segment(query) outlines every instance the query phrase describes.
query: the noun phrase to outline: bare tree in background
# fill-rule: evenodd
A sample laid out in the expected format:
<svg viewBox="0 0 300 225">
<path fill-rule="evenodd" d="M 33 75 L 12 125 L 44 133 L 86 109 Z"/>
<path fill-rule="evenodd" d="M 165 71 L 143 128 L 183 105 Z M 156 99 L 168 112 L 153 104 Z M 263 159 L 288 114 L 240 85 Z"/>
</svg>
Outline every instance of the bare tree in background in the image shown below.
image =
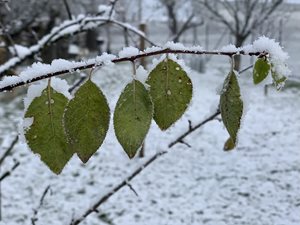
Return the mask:
<svg viewBox="0 0 300 225">
<path fill-rule="evenodd" d="M 251 34 L 255 30 L 262 26 L 270 17 L 281 6 L 284 1 L 282 0 L 236 0 L 232 1 L 226 0 L 194 0 L 195 6 L 197 6 L 203 13 L 208 12 L 211 16 L 211 18 L 225 25 L 229 30 L 234 37 L 236 46 L 239 47 L 243 45 L 245 41 Z M 235 69 L 238 70 L 240 69 L 241 60 L 240 56 L 237 56 L 235 62 Z"/>
<path fill-rule="evenodd" d="M 163 5 L 166 10 L 167 15 L 168 19 L 168 26 L 171 34 L 171 38 L 174 42 L 178 42 L 182 34 L 189 29 L 202 25 L 203 25 L 203 23 L 202 19 L 197 18 L 196 15 L 193 10 L 192 7 L 188 7 L 190 12 L 185 19 L 185 20 L 181 26 L 180 27 L 180 23 L 181 19 L 179 15 L 180 8 L 183 8 L 184 4 L 188 3 L 187 4 L 191 3 L 189 1 L 175 0 L 160 0 L 161 4 Z"/>
</svg>

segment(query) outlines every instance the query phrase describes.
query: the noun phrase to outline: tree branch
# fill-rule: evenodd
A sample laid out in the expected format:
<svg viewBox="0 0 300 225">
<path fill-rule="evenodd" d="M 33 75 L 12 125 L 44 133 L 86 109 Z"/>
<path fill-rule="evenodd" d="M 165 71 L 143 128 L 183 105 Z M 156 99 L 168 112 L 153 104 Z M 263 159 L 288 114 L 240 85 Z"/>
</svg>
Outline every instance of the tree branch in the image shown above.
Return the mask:
<svg viewBox="0 0 300 225">
<path fill-rule="evenodd" d="M 197 23 L 192 23 L 193 17 L 194 19 L 194 14 L 191 14 L 184 23 L 181 28 L 177 33 L 172 39 L 174 42 L 178 41 L 181 35 L 186 31 L 191 28 L 203 25 L 204 23 L 204 22 L 202 19 L 201 22 Z"/>
<path fill-rule="evenodd" d="M 156 45 L 148 38 L 147 38 L 145 34 L 129 24 L 117 21 L 108 17 L 96 16 L 89 16 L 85 17 L 81 17 L 63 22 L 60 26 L 54 27 L 50 33 L 46 35 L 36 44 L 28 48 L 28 52 L 20 57 L 14 57 L 10 59 L 6 62 L 0 66 L 0 77 L 5 72 L 10 69 L 11 69 L 24 61 L 28 58 L 38 53 L 47 46 L 54 43 L 63 38 L 70 35 L 75 35 L 100 26 L 104 25 L 108 23 L 124 28 L 136 34 L 137 35 L 142 37 L 148 42 L 152 45 Z"/>
<path fill-rule="evenodd" d="M 1 166 L 3 162 L 6 158 L 8 156 L 9 156 L 15 145 L 18 141 L 18 135 L 16 135 L 14 139 L 11 143 L 10 145 L 4 153 L 0 159 L 0 166 Z"/>
<path fill-rule="evenodd" d="M 91 63 L 82 62 L 74 63 L 79 66 L 77 66 L 67 69 L 55 71 L 45 74 L 34 75 L 36 76 L 23 80 L 22 76 L 7 77 L 8 81 L 3 80 L 0 84 L 0 92 L 9 91 L 16 87 L 21 86 L 35 82 L 41 80 L 56 76 L 58 76 L 71 72 L 69 71 L 74 71 L 83 70 L 95 67 L 103 66 L 103 62 L 96 62 L 96 60 Z M 267 52 L 252 52 L 238 51 L 234 52 L 220 51 L 207 51 L 203 50 L 203 51 L 192 50 L 188 48 L 185 50 L 179 50 L 167 48 L 150 52 L 145 52 L 129 57 L 122 57 L 111 60 L 114 63 L 118 63 L 128 61 L 134 61 L 141 58 L 158 55 L 167 54 L 185 54 L 208 55 L 220 55 L 232 57 L 234 55 L 243 55 L 256 56 L 267 55 Z"/>
<path fill-rule="evenodd" d="M 158 158 L 167 153 L 167 151 L 161 151 L 163 152 L 159 152 L 154 155 L 149 159 L 141 166 L 137 169 L 129 176 L 125 179 L 109 192 L 105 195 L 101 197 L 98 201 L 87 210 L 79 217 L 73 220 L 70 225 L 77 225 L 80 223 L 92 213 L 98 211 L 97 208 L 105 202 L 113 195 L 125 186 L 127 186 L 129 182 L 139 174 L 153 162 Z"/>
<path fill-rule="evenodd" d="M 2 182 L 6 177 L 10 176 L 15 169 L 20 165 L 20 162 L 17 161 L 12 167 L 11 169 L 3 173 L 0 177 L 0 182 Z"/>
<path fill-rule="evenodd" d="M 72 14 L 68 3 L 67 0 L 63 0 L 63 2 L 65 6 L 67 13 L 69 19 L 71 20 L 72 18 Z"/>
<path fill-rule="evenodd" d="M 151 157 L 144 163 L 140 166 L 130 175 L 109 192 L 103 196 L 93 205 L 87 210 L 81 216 L 76 219 L 73 220 L 70 225 L 77 225 L 79 224 L 93 212 L 97 212 L 97 208 L 105 202 L 113 195 L 125 186 L 127 186 L 130 181 L 138 175 L 146 168 L 159 158 L 169 152 L 168 150 L 164 150 L 166 151 L 161 151 L 155 154 Z M 213 114 L 193 128 L 193 132 L 201 127 L 205 124 L 212 120 L 212 116 L 214 119 L 216 113 Z M 180 138 L 177 138 L 177 139 L 169 144 L 169 148 L 171 148 L 177 143 L 181 142 Z M 185 137 L 191 133 L 192 132 L 187 132 L 189 133 L 185 135 Z"/>
<path fill-rule="evenodd" d="M 170 148 L 172 147 L 176 144 L 181 143 L 185 143 L 184 140 L 184 138 L 188 136 L 189 134 L 193 133 L 193 132 L 201 127 L 208 122 L 214 120 L 219 114 L 220 116 L 220 111 L 218 110 L 206 119 L 201 122 L 195 126 L 193 127 L 189 127 L 189 128 L 186 132 L 181 135 L 167 146 Z"/>
<path fill-rule="evenodd" d="M 37 220 L 38 220 L 37 216 L 40 208 L 42 207 L 44 200 L 46 196 L 50 189 L 50 185 L 48 185 L 45 189 L 40 199 L 38 207 L 35 209 L 33 209 L 33 215 L 31 219 L 31 221 L 32 225 L 35 225 Z"/>
</svg>

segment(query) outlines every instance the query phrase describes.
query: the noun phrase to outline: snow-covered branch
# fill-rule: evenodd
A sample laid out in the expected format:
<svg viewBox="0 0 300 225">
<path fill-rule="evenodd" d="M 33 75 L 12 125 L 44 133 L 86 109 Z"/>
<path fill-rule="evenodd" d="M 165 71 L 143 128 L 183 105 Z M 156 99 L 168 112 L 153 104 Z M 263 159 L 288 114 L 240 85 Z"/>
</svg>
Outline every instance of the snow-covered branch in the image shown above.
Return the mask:
<svg viewBox="0 0 300 225">
<path fill-rule="evenodd" d="M 0 83 L 0 92 L 8 91 L 13 89 L 16 87 L 31 83 L 44 79 L 65 74 L 101 66 L 108 63 L 116 63 L 128 61 L 132 62 L 138 59 L 146 57 L 167 54 L 184 54 L 207 55 L 219 55 L 231 57 L 237 55 L 244 55 L 262 57 L 268 57 L 275 70 L 279 74 L 283 76 L 290 76 L 290 71 L 286 64 L 289 57 L 287 53 L 283 51 L 282 47 L 278 43 L 271 39 L 265 37 L 261 37 L 252 44 L 254 45 L 248 45 L 238 48 L 233 45 L 224 46 L 221 50 L 213 50 L 211 51 L 205 50 L 200 46 L 187 47 L 180 43 L 167 42 L 163 47 L 154 46 L 142 51 L 133 47 L 128 47 L 119 52 L 119 57 L 105 53 L 102 55 L 90 60 L 77 62 L 60 59 L 53 60 L 51 64 L 34 63 L 31 67 L 21 72 L 19 76 L 6 76 Z"/>
<path fill-rule="evenodd" d="M 109 62 L 116 63 L 128 61 L 134 61 L 141 58 L 158 55 L 167 54 L 185 54 L 208 55 L 221 55 L 230 57 L 237 54 L 255 56 L 266 55 L 269 53 L 259 51 L 247 52 L 243 50 L 239 51 L 210 51 L 202 50 L 198 47 L 186 48 L 172 48 L 168 47 L 166 48 L 154 47 L 155 50 L 145 51 L 141 52 L 137 49 L 135 49 L 136 54 L 132 55 L 127 55 L 123 57 L 119 57 L 117 58 L 112 55 L 105 54 L 97 58 L 86 61 L 76 62 L 72 62 L 62 59 L 54 60 L 51 65 L 47 64 L 37 63 L 33 64 L 31 67 L 24 71 L 18 76 L 6 76 L 0 83 L 0 92 L 11 90 L 16 87 L 35 82 L 40 80 L 73 72 L 101 66 L 104 64 Z"/>
<path fill-rule="evenodd" d="M 45 47 L 50 45 L 67 36 L 76 34 L 84 32 L 88 30 L 96 28 L 109 23 L 110 24 L 116 25 L 126 29 L 143 38 L 152 45 L 154 44 L 145 34 L 136 28 L 129 24 L 117 21 L 109 16 L 88 16 L 80 15 L 76 18 L 71 20 L 67 20 L 58 26 L 53 28 L 50 33 L 46 35 L 38 41 L 38 43 L 28 48 L 20 45 L 15 46 L 18 54 L 0 66 L 0 77 L 3 76 L 4 72 L 12 68 L 21 63 L 28 58 L 41 51 Z"/>
</svg>

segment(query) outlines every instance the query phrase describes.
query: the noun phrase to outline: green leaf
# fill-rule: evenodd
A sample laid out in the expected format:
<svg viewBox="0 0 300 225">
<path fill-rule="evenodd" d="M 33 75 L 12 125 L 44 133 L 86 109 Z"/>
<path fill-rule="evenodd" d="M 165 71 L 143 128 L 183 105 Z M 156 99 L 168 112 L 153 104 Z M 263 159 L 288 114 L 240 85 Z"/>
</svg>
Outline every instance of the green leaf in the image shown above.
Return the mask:
<svg viewBox="0 0 300 225">
<path fill-rule="evenodd" d="M 229 151 L 235 148 L 235 144 L 230 136 L 225 143 L 224 146 L 223 150 L 224 148 L 224 151 Z"/>
<path fill-rule="evenodd" d="M 233 142 L 236 146 L 237 134 L 240 128 L 241 120 L 243 112 L 243 103 L 241 98 L 240 89 L 236 75 L 233 71 L 229 73 L 229 74 L 225 80 L 223 87 L 223 90 L 220 99 L 220 109 L 223 122 Z"/>
<path fill-rule="evenodd" d="M 182 68 L 178 63 L 170 59 L 165 59 L 156 66 L 151 72 L 146 83 L 150 85 L 150 94 L 152 98 L 154 105 L 154 119 L 160 128 L 160 129 L 165 130 L 177 121 L 183 114 L 187 108 L 191 100 L 192 96 L 192 83 L 186 72 Z"/>
<path fill-rule="evenodd" d="M 75 96 L 68 104 L 64 116 L 64 122 L 66 134 L 73 151 L 77 153 L 82 162 L 87 162 L 92 155 L 98 150 L 104 140 L 109 127 L 110 111 L 107 101 L 104 95 L 100 89 L 90 80 L 89 80 L 81 86 L 75 94 Z"/>
<path fill-rule="evenodd" d="M 114 116 L 114 127 L 117 139 L 129 157 L 130 158 L 134 157 L 138 149 L 142 144 L 149 129 L 153 115 L 153 105 L 150 96 L 148 92 L 142 83 L 136 80 L 134 80 L 127 85 L 119 98 L 115 109 Z"/>
<path fill-rule="evenodd" d="M 283 88 L 285 84 L 285 82 L 287 79 L 286 77 L 278 73 L 272 68 L 271 71 L 272 76 L 274 85 L 275 85 L 277 90 L 279 90 Z"/>
<path fill-rule="evenodd" d="M 63 94 L 55 92 L 49 85 L 46 89 L 44 89 L 41 96 L 34 99 L 28 108 L 25 114 L 25 118 L 33 118 L 33 122 L 29 129 L 25 131 L 25 136 L 29 147 L 34 153 L 38 153 L 41 157 L 41 159 L 54 173 L 59 174 L 62 170 L 73 154 L 73 152 L 68 146 L 67 139 L 64 132 L 63 123 L 63 114 L 68 101 L 68 100 Z"/>
<path fill-rule="evenodd" d="M 254 84 L 259 84 L 261 82 L 266 78 L 270 71 L 270 67 L 271 67 L 268 61 L 262 58 L 258 58 L 254 66 L 253 75 L 253 80 Z"/>
</svg>

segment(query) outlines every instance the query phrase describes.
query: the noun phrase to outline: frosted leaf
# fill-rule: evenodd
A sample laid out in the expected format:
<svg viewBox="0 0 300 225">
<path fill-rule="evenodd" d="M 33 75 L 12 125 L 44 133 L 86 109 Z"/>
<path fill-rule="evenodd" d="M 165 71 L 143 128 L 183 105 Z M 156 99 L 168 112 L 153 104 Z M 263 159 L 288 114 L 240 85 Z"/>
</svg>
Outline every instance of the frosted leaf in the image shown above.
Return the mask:
<svg viewBox="0 0 300 225">
<path fill-rule="evenodd" d="M 283 76 L 289 76 L 291 73 L 290 69 L 287 66 L 287 61 L 289 58 L 289 56 L 287 52 L 283 51 L 283 49 L 278 42 L 277 43 L 274 39 L 270 39 L 264 36 L 261 37 L 257 39 L 259 40 L 254 41 L 253 46 L 253 51 L 257 51 L 262 52 L 264 51 L 269 53 L 270 63 L 272 64 L 273 70 L 274 70 L 279 74 Z"/>
</svg>

